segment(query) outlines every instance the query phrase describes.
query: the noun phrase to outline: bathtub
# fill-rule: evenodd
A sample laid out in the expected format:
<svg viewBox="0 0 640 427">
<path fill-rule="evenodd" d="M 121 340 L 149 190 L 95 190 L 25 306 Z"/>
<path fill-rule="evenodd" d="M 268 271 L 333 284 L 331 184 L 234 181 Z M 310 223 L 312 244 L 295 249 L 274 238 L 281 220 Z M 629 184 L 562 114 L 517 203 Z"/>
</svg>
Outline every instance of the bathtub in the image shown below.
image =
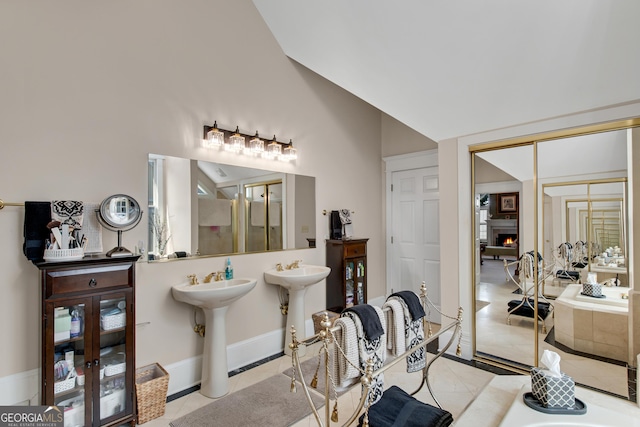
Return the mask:
<svg viewBox="0 0 640 427">
<path fill-rule="evenodd" d="M 608 427 L 640 427 L 640 418 L 625 413 L 600 406 L 591 399 L 580 395 L 580 389 L 576 389 L 576 397 L 586 404 L 587 412 L 582 415 L 555 415 L 543 413 L 530 408 L 523 402 L 523 394 L 530 391 L 530 385 L 524 385 L 517 394 L 499 427 Z"/>
<path fill-rule="evenodd" d="M 625 361 L 628 356 L 628 299 L 623 299 L 622 295 L 628 295 L 630 288 L 622 287 L 603 287 L 602 292 L 607 297 L 601 299 L 581 295 L 582 285 L 574 284 L 568 286 L 554 302 L 554 321 L 555 341 L 574 350 L 616 360 Z"/>
</svg>

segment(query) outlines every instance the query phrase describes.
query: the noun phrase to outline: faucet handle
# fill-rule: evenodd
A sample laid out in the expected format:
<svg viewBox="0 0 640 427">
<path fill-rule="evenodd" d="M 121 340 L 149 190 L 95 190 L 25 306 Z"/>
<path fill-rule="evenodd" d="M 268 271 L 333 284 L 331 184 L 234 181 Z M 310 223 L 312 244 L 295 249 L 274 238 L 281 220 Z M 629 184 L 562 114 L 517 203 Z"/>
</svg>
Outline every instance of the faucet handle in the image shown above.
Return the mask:
<svg viewBox="0 0 640 427">
<path fill-rule="evenodd" d="M 199 284 L 197 277 L 195 274 L 191 274 L 187 276 L 190 280 L 191 285 L 195 285 Z"/>
<path fill-rule="evenodd" d="M 282 263 L 277 263 L 276 266 L 276 271 L 283 271 L 283 268 Z"/>
<path fill-rule="evenodd" d="M 225 272 L 223 271 L 218 271 L 217 273 L 216 271 L 216 276 L 215 281 L 220 281 L 224 280 L 225 277 L 224 276 Z"/>
</svg>

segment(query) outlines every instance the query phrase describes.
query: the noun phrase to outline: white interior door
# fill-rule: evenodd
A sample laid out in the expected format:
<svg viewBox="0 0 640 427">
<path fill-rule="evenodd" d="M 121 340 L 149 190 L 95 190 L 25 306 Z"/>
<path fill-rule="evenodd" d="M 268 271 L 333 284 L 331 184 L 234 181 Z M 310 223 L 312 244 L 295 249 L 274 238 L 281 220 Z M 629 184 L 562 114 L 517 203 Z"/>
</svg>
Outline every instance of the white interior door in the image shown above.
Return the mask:
<svg viewBox="0 0 640 427">
<path fill-rule="evenodd" d="M 392 291 L 411 290 L 419 294 L 422 281 L 426 283 L 428 295 L 433 304 L 440 308 L 440 246 L 439 223 L 439 187 L 437 167 L 423 168 L 392 172 L 392 210 L 391 214 L 392 230 L 391 281 L 390 286 Z M 431 312 L 431 320 L 437 323 L 440 319 L 436 312 Z"/>
</svg>

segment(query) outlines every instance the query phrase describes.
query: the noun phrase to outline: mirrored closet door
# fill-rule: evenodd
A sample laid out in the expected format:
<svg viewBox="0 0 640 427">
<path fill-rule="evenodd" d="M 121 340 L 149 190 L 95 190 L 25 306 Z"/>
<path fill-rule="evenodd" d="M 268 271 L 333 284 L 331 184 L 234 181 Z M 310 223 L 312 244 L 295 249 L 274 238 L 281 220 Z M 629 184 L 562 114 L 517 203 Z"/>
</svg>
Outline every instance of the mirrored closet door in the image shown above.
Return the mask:
<svg viewBox="0 0 640 427">
<path fill-rule="evenodd" d="M 629 265 L 628 205 L 627 150 L 639 145 L 630 141 L 626 128 L 611 131 L 570 135 L 560 138 L 526 142 L 518 141 L 518 145 L 492 144 L 471 149 L 473 189 L 475 260 L 474 265 L 475 359 L 523 372 L 537 365 L 544 348 L 560 354 L 562 370 L 582 384 L 628 398 L 627 365 L 632 327 L 628 317 Z M 596 295 L 583 295 L 583 284 L 593 281 Z"/>
</svg>

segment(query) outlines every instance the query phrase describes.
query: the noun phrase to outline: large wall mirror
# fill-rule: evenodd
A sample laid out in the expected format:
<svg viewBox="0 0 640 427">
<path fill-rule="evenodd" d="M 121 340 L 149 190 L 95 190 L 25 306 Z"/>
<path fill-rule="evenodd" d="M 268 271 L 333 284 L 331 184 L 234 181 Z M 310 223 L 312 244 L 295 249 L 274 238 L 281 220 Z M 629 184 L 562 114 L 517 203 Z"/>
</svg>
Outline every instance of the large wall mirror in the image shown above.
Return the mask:
<svg viewBox="0 0 640 427">
<path fill-rule="evenodd" d="M 475 242 L 474 282 L 475 310 L 474 346 L 476 358 L 524 372 L 538 364 L 543 350 L 548 349 L 561 355 L 561 369 L 578 383 L 628 398 L 629 337 L 633 335 L 633 323 L 628 314 L 629 270 L 630 251 L 628 221 L 632 214 L 627 202 L 627 153 L 640 145 L 630 140 L 626 128 L 541 141 L 519 142 L 515 145 L 492 144 L 471 149 L 474 195 L 473 204 L 476 215 L 473 238 Z M 611 284 L 602 288 L 604 297 L 583 296 L 583 285 L 592 273 L 598 284 Z M 518 205 L 510 213 L 490 205 L 514 194 Z M 508 231 L 517 235 L 517 246 L 495 237 Z M 531 252 L 531 263 L 524 262 L 526 252 Z"/>
<path fill-rule="evenodd" d="M 315 221 L 315 178 L 305 176 L 155 154 L 149 154 L 149 196 L 148 200 L 149 232 L 148 252 L 150 261 L 199 256 L 215 256 L 231 254 L 298 249 L 313 247 L 316 238 Z"/>
</svg>

